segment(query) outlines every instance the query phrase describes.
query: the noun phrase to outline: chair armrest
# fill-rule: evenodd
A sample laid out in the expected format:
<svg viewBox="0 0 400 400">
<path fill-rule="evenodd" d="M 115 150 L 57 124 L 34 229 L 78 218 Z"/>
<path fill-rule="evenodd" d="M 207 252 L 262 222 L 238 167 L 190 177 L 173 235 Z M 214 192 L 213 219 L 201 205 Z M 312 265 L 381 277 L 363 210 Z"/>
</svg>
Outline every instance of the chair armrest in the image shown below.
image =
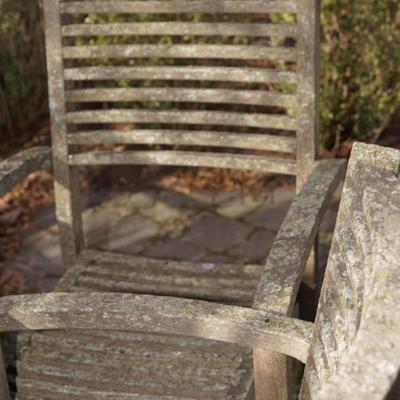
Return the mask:
<svg viewBox="0 0 400 400">
<path fill-rule="evenodd" d="M 151 332 L 190 336 L 264 348 L 281 352 L 305 362 L 309 350 L 313 329 L 312 323 L 282 316 L 272 315 L 266 312 L 243 307 L 227 305 L 198 300 L 158 296 L 115 293 L 51 293 L 49 294 L 9 296 L 0 299 L 0 332 L 26 330 L 59 329 L 88 329 L 132 331 L 139 332 Z"/>
<path fill-rule="evenodd" d="M 36 147 L 22 151 L 11 157 L 0 162 L 0 197 L 8 192 L 18 183 L 31 173 L 38 170 L 50 167 L 51 165 L 51 147 L 44 146 L 42 147 Z"/>
<path fill-rule="evenodd" d="M 253 308 L 281 313 L 285 315 L 290 315 L 294 306 L 298 290 L 307 260 L 316 237 L 322 217 L 328 201 L 344 176 L 347 164 L 345 160 L 323 160 L 316 162 L 315 166 L 300 191 L 295 198 L 281 226 L 266 262 L 265 269 L 256 292 Z"/>
</svg>

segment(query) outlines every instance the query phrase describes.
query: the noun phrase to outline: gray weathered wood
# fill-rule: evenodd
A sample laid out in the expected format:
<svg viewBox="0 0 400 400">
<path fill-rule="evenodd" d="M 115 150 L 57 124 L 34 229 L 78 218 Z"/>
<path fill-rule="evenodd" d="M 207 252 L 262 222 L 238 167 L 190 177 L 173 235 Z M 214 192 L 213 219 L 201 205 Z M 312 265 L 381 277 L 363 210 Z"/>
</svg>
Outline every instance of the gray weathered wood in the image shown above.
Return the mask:
<svg viewBox="0 0 400 400">
<path fill-rule="evenodd" d="M 106 130 L 79 132 L 68 135 L 68 141 L 70 145 L 119 144 L 141 144 L 190 145 L 216 147 L 224 147 L 276 151 L 293 154 L 296 148 L 296 141 L 294 137 L 290 137 L 264 134 L 235 134 L 230 132 L 210 131 L 202 131 L 170 130 L 166 129 L 160 130 L 150 130 L 142 129 L 140 130 L 128 130 L 124 131 L 110 130 Z"/>
<path fill-rule="evenodd" d="M 88 67 L 66 68 L 64 71 L 64 78 L 69 81 L 90 80 L 119 80 L 123 79 L 132 80 L 140 80 L 195 81 L 243 82 L 266 83 L 274 83 L 297 84 L 297 75 L 295 72 L 256 68 L 223 67 L 179 66 L 154 66 L 144 67 L 98 66 L 96 67 Z"/>
<path fill-rule="evenodd" d="M 53 167 L 55 182 L 56 213 L 59 226 L 63 259 L 66 265 L 74 264 L 77 255 L 83 246 L 83 238 L 80 208 L 78 174 L 68 164 L 68 151 L 67 134 L 65 115 L 66 110 L 65 103 L 65 86 L 62 78 L 64 71 L 62 56 L 60 8 L 60 0 L 45 0 L 44 4 L 46 23 L 46 45 L 49 93 L 49 104 L 52 128 Z"/>
<path fill-rule="evenodd" d="M 167 123 L 192 124 L 255 127 L 288 130 L 295 130 L 297 125 L 296 119 L 290 116 L 273 114 L 247 113 L 232 112 L 172 110 L 171 111 L 149 110 L 123 109 L 113 109 L 109 110 L 98 110 L 70 112 L 66 114 L 66 121 L 71 124 L 126 123 Z"/>
<path fill-rule="evenodd" d="M 21 330 L 66 329 L 95 329 L 161 333 L 199 337 L 246 345 L 251 344 L 261 348 L 273 349 L 294 357 L 304 362 L 308 353 L 313 324 L 285 317 L 279 317 L 262 311 L 195 300 L 159 296 L 105 293 L 84 293 L 80 294 L 52 293 L 51 294 L 11 296 L 0 299 L 0 333 Z"/>
<path fill-rule="evenodd" d="M 265 275 L 261 277 L 255 297 L 253 307 L 257 309 L 267 309 L 285 315 L 291 315 L 293 310 L 302 275 L 327 202 L 345 173 L 345 161 L 329 160 L 318 162 L 292 204 L 274 241 L 265 266 Z M 279 399 L 289 399 L 292 395 L 290 391 L 291 387 L 290 376 L 288 372 L 288 360 L 282 355 L 259 349 L 254 349 L 255 379 L 257 400 L 270 399 L 270 393 L 279 394 Z"/>
<path fill-rule="evenodd" d="M 103 151 L 104 152 L 96 151 L 70 155 L 69 160 L 70 165 L 78 166 L 91 165 L 162 165 L 196 167 L 202 166 L 207 167 L 250 170 L 292 175 L 296 175 L 296 165 L 294 161 L 289 159 L 281 159 L 269 157 L 221 153 L 215 153 L 180 151 L 166 151 L 125 151 L 120 153 Z"/>
<path fill-rule="evenodd" d="M 66 263 L 74 263 L 82 246 L 76 170 L 75 166 L 124 163 L 222 167 L 252 169 L 262 172 L 288 173 L 298 175 L 298 188 L 308 181 L 290 211 L 274 245 L 254 305 L 256 313 L 265 312 L 264 307 L 271 306 L 273 312 L 290 315 L 306 256 L 309 252 L 326 198 L 337 182 L 342 166 L 333 162 L 316 164 L 317 83 L 316 50 L 318 21 L 316 0 L 285 1 L 252 0 L 92 1 L 46 1 L 45 6 L 54 156 L 58 210 Z M 162 144 L 202 145 L 207 139 L 217 138 L 212 145 L 225 148 L 225 142 L 234 141 L 231 147 L 250 149 L 252 139 L 264 150 L 296 152 L 300 163 L 284 157 L 277 159 L 246 154 L 189 152 L 183 151 L 100 152 L 78 153 L 74 146 L 88 140 L 92 143 L 102 138 L 113 129 L 112 123 L 186 124 L 203 125 L 206 132 L 201 131 L 193 140 L 188 132 L 156 129 L 147 139 L 142 136 L 151 130 L 132 126 L 130 132 L 115 132 L 103 142 L 138 140 L 150 145 L 157 139 Z M 288 36 L 297 38 L 295 47 L 267 47 L 261 40 L 257 45 L 173 44 L 127 45 L 117 37 L 132 34 L 137 35 L 159 35 L 168 32 L 172 35 L 203 35 Z M 39 365 L 40 352 L 50 348 L 45 346 L 34 356 L 36 361 L 25 358 L 21 365 L 20 379 L 25 389 L 34 396 L 46 396 L 50 387 L 59 395 L 69 391 L 84 398 L 80 385 L 62 387 L 62 381 L 79 377 L 71 370 L 55 369 L 46 365 L 46 370 L 58 377 L 44 391 L 43 378 L 46 374 Z M 265 23 L 245 24 L 217 23 L 180 23 L 175 14 L 194 13 L 241 14 L 266 14 L 280 12 L 298 14 L 294 24 L 273 24 L 268 17 Z M 286 359 L 254 343 L 258 400 L 264 400 L 267 393 L 259 383 L 260 372 L 271 393 L 277 393 L 277 383 L 286 381 Z M 91 286 L 109 288 L 136 284 L 108 277 L 109 270 L 101 272 L 97 265 L 74 266 L 63 283 L 71 290 L 86 290 Z M 75 24 L 71 14 L 87 14 L 91 13 L 133 14 L 138 13 L 169 14 L 168 21 L 118 24 Z M 193 103 L 228 104 L 230 109 L 225 112 L 206 110 L 154 110 L 120 109 L 119 101 L 154 101 L 168 101 Z M 178 66 L 105 66 L 108 57 L 143 64 L 135 58 L 182 58 Z M 241 384 L 239 370 L 237 364 L 229 370 L 235 377 L 230 399 L 245 400 L 251 393 L 248 373 Z M 261 105 L 296 109 L 296 102 L 300 107 L 295 118 L 287 114 L 238 112 L 238 105 Z M 74 35 L 114 35 L 115 45 L 74 46 Z M 254 128 L 298 131 L 296 144 L 292 136 L 275 138 L 270 147 Z M 138 81 L 185 81 L 185 89 L 175 88 L 168 92 L 166 88 L 134 88 Z M 194 387 L 182 384 L 164 391 L 155 392 L 158 396 L 191 397 Z M 195 390 L 197 398 L 223 398 L 222 389 L 214 385 L 212 391 L 206 392 L 204 382 Z M 116 81 L 129 80 L 130 89 L 93 89 L 103 81 Z M 108 110 L 91 110 L 81 102 L 108 102 Z M 164 276 L 167 282 L 155 289 L 153 284 L 161 279 L 150 274 L 155 294 L 175 281 L 170 275 Z M 227 83 L 212 89 L 194 89 L 198 81 Z M 260 68 L 260 61 L 269 59 L 279 61 L 280 69 Z M 272 91 L 252 93 L 242 90 L 253 88 L 248 83 L 259 83 Z M 229 126 L 247 128 L 248 136 L 239 139 L 237 132 L 229 132 Z M 93 132 L 79 131 L 77 124 L 98 124 Z M 224 125 L 223 132 L 209 132 L 205 125 Z M 145 381 L 138 394 L 148 395 L 150 382 Z M 233 67 L 213 66 L 214 61 L 202 61 L 220 59 Z M 230 288 L 241 281 L 235 277 L 222 283 Z M 230 83 L 246 83 L 234 94 Z M 298 83 L 297 102 L 294 95 L 273 92 L 285 89 L 294 94 Z M 183 66 L 191 59 L 197 59 L 198 66 Z M 94 375 L 80 370 L 89 382 Z M 241 285 L 250 287 L 254 282 L 244 280 Z M 94 139 L 94 133 L 103 128 L 104 132 Z M 186 278 L 180 281 L 192 285 L 194 281 Z M 266 365 L 265 360 L 275 360 L 273 365 Z M 82 283 L 82 287 L 72 284 L 74 280 Z M 242 350 L 236 352 L 236 357 L 242 357 Z M 281 400 L 290 393 L 284 390 Z M 61 24 L 60 14 L 67 18 Z M 64 355 L 59 358 L 69 364 Z M 208 288 L 211 283 L 201 281 Z M 195 291 L 183 295 L 197 295 Z M 170 381 L 164 377 L 167 387 Z M 276 87 L 267 84 L 285 85 Z"/>
<path fill-rule="evenodd" d="M 259 60 L 273 60 L 296 61 L 297 57 L 296 47 L 273 47 L 249 45 L 164 45 L 160 44 L 154 45 L 126 45 L 116 44 L 114 45 L 101 45 L 89 46 L 85 45 L 77 46 L 65 46 L 63 49 L 63 58 L 68 59 L 119 58 L 125 59 L 140 58 L 167 58 L 190 59 L 218 59 Z"/>
<path fill-rule="evenodd" d="M 277 92 L 254 90 L 211 89 L 189 89 L 183 88 L 169 87 L 167 88 L 104 88 L 71 90 L 66 92 L 66 100 L 70 102 L 109 102 L 132 101 L 161 101 L 174 102 L 211 103 L 243 104 L 248 105 L 257 105 L 295 108 L 297 105 L 297 97 L 294 95 Z"/>
<path fill-rule="evenodd" d="M 48 168 L 51 166 L 51 148 L 47 147 L 35 147 L 21 152 L 7 159 L 0 162 L 0 196 L 2 196 L 8 192 L 17 184 L 30 174 L 38 170 Z"/>
<path fill-rule="evenodd" d="M 154 259 L 146 257 L 136 257 L 114 253 L 86 249 L 82 251 L 79 263 L 56 289 L 60 291 L 75 291 L 120 292 L 148 294 L 156 294 L 177 297 L 188 297 L 227 304 L 231 304 L 249 307 L 252 303 L 254 295 L 262 270 L 262 265 L 244 264 L 208 263 L 185 261 L 178 262 L 169 260 Z"/>
<path fill-rule="evenodd" d="M 301 398 L 324 400 L 383 400 L 400 370 L 400 278 L 399 271 L 400 249 L 400 151 L 386 148 L 358 143 L 353 148 L 342 196 L 328 264 L 320 299 L 312 348 L 307 363 Z"/>
<path fill-rule="evenodd" d="M 297 185 L 299 190 L 313 167 L 315 161 L 318 157 L 319 117 L 319 83 L 320 65 L 319 56 L 320 4 L 319 0 L 298 0 L 299 13 L 297 17 L 298 19 L 298 34 L 299 34 L 297 46 L 298 52 L 298 70 L 299 78 L 298 82 L 297 93 L 299 100 L 299 110 L 297 116 L 299 127 L 298 125 L 297 138 L 298 142 L 297 151 L 297 159 L 299 163 L 299 173 L 297 179 Z"/>
<path fill-rule="evenodd" d="M 172 22 L 167 22 L 118 23 L 98 24 L 76 24 L 66 25 L 62 27 L 62 33 L 64 37 L 97 36 L 136 35 L 154 35 L 167 36 L 171 35 L 210 36 L 238 36 L 260 37 L 264 36 L 289 37 L 296 38 L 297 34 L 297 29 L 296 24 L 290 23 L 271 24 L 245 23 L 212 23 Z"/>
<path fill-rule="evenodd" d="M 180 1 L 174 0 L 172 1 L 120 1 L 116 2 L 104 1 L 71 1 L 62 3 L 61 12 L 75 14 L 100 13 L 169 13 L 218 13 L 231 14 L 254 13 L 294 13 L 297 9 L 297 2 L 293 1 L 281 1 L 277 0 L 273 1 L 251 0 L 234 1 L 230 0 L 221 0 L 217 2 L 210 0 L 192 0 Z"/>
<path fill-rule="evenodd" d="M 344 176 L 346 164 L 345 160 L 323 160 L 317 162 L 311 174 L 291 205 L 271 248 L 265 267 L 265 278 L 262 277 L 255 297 L 254 308 L 259 309 L 267 309 L 279 313 L 290 314 L 293 310 L 298 289 L 304 268 L 322 217 L 326 209 L 327 202 Z M 279 287 L 271 283 L 271 274 L 275 276 L 274 282 L 283 282 Z"/>
</svg>

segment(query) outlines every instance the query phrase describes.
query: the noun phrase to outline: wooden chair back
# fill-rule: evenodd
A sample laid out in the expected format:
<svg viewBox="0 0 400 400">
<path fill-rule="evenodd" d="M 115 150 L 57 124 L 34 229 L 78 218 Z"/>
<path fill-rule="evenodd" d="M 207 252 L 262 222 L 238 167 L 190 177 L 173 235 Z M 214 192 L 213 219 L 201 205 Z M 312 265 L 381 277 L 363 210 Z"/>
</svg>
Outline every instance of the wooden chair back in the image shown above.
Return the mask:
<svg viewBox="0 0 400 400">
<path fill-rule="evenodd" d="M 308 174 L 316 158 L 318 129 L 318 58 L 319 0 L 238 0 L 96 1 L 45 0 L 46 38 L 57 211 L 62 239 L 64 259 L 67 264 L 73 263 L 83 244 L 76 167 L 104 164 L 151 164 L 246 169 L 262 172 L 297 175 L 299 187 Z M 95 145 L 110 145 L 125 144 L 131 149 L 119 152 L 93 149 Z"/>
</svg>

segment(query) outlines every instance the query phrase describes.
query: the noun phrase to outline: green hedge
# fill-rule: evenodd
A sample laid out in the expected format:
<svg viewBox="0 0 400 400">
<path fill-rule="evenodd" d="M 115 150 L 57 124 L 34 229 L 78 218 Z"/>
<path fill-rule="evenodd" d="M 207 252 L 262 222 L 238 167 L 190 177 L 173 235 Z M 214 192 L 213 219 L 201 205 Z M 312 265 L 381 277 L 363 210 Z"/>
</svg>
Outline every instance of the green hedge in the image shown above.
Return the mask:
<svg viewBox="0 0 400 400">
<path fill-rule="evenodd" d="M 337 149 L 341 141 L 353 138 L 364 141 L 373 141 L 387 125 L 392 114 L 400 105 L 400 10 L 398 0 L 322 0 L 322 35 L 321 58 L 322 63 L 321 86 L 321 130 L 324 146 L 329 149 Z"/>
<path fill-rule="evenodd" d="M 321 139 L 325 148 L 336 150 L 345 139 L 374 140 L 387 124 L 391 115 L 400 104 L 400 52 L 398 44 L 400 40 L 400 14 L 397 0 L 322 0 L 322 34 L 321 57 L 322 68 L 321 85 Z M 46 87 L 41 0 L 2 0 L 0 16 L 0 127 L 1 139 L 8 138 L 30 128 L 47 110 Z"/>
<path fill-rule="evenodd" d="M 47 111 L 47 94 L 43 26 L 41 4 L 35 0 L 1 0 L 0 13 L 0 123 L 1 140 L 8 139 L 15 135 L 20 135 L 24 130 L 32 129 L 35 124 Z"/>
</svg>

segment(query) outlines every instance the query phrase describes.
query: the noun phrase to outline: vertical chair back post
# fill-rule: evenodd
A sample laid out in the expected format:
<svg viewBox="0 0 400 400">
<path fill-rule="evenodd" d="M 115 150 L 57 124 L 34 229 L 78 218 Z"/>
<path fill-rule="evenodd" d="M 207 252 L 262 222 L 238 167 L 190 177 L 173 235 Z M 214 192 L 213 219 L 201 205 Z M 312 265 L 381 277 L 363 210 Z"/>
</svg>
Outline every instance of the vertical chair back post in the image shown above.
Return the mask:
<svg viewBox="0 0 400 400">
<path fill-rule="evenodd" d="M 46 21 L 45 27 L 46 37 L 46 48 L 48 71 L 49 101 L 51 121 L 53 163 L 56 212 L 59 227 L 63 260 L 66 266 L 73 265 L 80 251 L 83 247 L 83 239 L 79 188 L 78 171 L 69 165 L 69 148 L 67 140 L 66 101 L 65 97 L 64 66 L 62 55 L 61 24 L 60 1 L 44 1 Z"/>
</svg>

